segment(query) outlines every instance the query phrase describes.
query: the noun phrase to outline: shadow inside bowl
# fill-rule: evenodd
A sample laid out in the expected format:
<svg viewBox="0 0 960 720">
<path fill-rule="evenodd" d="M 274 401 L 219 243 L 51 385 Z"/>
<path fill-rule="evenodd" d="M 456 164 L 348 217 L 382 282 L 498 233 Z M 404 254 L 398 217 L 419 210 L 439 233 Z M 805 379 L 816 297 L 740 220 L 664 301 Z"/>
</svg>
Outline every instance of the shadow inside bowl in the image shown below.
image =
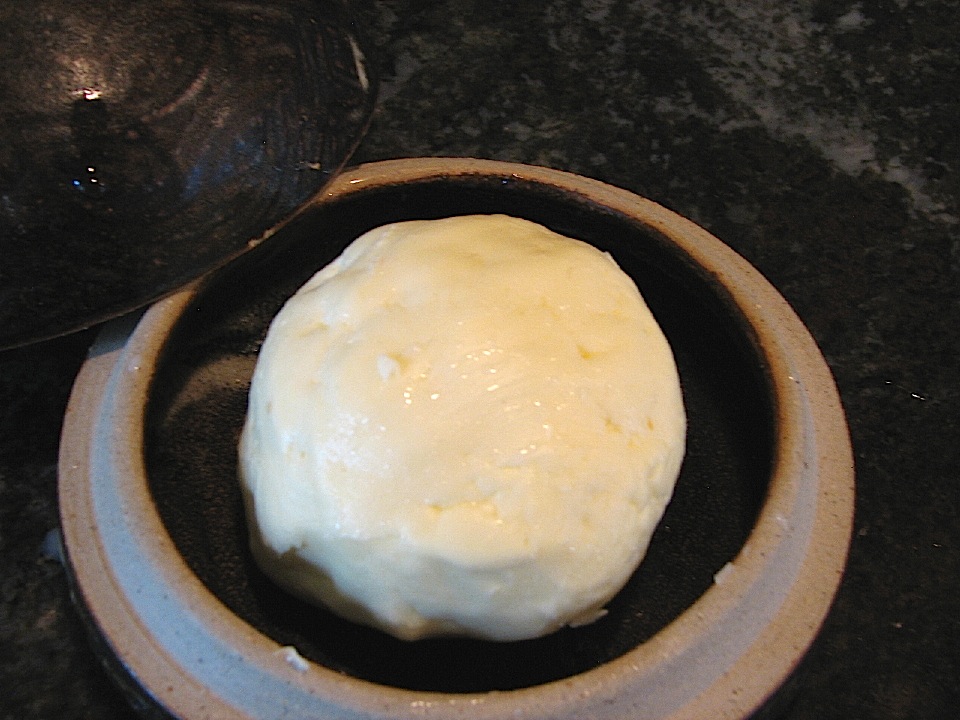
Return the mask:
<svg viewBox="0 0 960 720">
<path fill-rule="evenodd" d="M 167 340 L 154 381 L 146 421 L 146 460 L 149 485 L 161 517 L 181 555 L 205 586 L 235 614 L 280 644 L 295 646 L 301 655 L 332 670 L 385 686 L 455 693 L 524 688 L 569 677 L 609 662 L 643 643 L 685 611 L 711 586 L 715 574 L 738 553 L 753 528 L 766 491 L 775 452 L 776 414 L 763 360 L 745 323 L 722 288 L 660 233 L 636 220 L 597 206 L 571 192 L 519 178 L 479 176 L 434 179 L 376 188 L 312 206 L 272 238 L 205 283 Z M 387 222 L 472 213 L 505 213 L 529 219 L 608 251 L 635 281 L 670 342 L 678 364 L 688 417 L 687 452 L 675 492 L 640 567 L 608 606 L 608 615 L 589 626 L 565 629 L 544 638 L 508 644 L 451 638 L 404 642 L 354 624 L 291 597 L 268 581 L 252 562 L 236 469 L 237 442 L 244 418 L 250 378 L 266 328 L 287 297 L 361 233 Z"/>
</svg>

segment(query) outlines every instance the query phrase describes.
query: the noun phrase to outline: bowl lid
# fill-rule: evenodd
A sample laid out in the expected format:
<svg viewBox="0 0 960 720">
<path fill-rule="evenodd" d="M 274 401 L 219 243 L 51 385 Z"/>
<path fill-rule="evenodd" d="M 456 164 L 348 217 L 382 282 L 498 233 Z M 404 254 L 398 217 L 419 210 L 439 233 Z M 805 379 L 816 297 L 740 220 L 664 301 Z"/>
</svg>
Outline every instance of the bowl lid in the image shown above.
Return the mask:
<svg viewBox="0 0 960 720">
<path fill-rule="evenodd" d="M 345 1 L 289 0 L 253 3 L 176 0 L 105 1 L 94 3 L 41 0 L 35 3 L 6 3 L 0 10 L 0 98 L 0 322 L 0 350 L 76 331 L 150 303 L 241 254 L 271 233 L 271 229 L 324 187 L 345 164 L 368 126 L 378 85 L 370 57 Z"/>
</svg>

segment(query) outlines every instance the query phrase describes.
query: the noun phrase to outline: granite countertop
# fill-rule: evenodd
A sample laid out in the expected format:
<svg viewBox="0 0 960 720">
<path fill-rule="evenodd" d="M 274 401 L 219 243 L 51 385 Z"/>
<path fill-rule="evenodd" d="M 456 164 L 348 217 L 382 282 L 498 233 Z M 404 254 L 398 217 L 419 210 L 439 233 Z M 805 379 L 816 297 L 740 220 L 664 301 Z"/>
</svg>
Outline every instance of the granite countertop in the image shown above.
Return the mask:
<svg viewBox="0 0 960 720">
<path fill-rule="evenodd" d="M 361 6 L 369 32 L 380 48 L 383 79 L 380 106 L 355 162 L 412 156 L 474 156 L 550 166 L 592 177 L 642 194 L 702 224 L 754 264 L 789 300 L 820 345 L 836 378 L 848 416 L 857 466 L 856 520 L 848 570 L 822 633 L 810 654 L 785 718 L 953 718 L 960 703 L 960 387 L 960 116 L 960 4 L 930 0 L 822 0 L 818 2 L 562 0 L 512 3 L 382 0 Z M 94 331 L 0 355 L 0 719 L 128 717 L 130 712 L 89 649 L 57 558 L 56 464 L 62 409 Z"/>
</svg>

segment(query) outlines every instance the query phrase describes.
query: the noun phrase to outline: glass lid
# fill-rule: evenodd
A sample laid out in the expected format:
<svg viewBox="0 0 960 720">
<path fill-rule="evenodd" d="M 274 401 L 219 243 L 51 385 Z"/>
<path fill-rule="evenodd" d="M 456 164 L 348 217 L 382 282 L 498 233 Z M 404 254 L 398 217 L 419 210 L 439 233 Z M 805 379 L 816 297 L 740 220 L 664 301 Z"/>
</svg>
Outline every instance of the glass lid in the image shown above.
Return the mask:
<svg viewBox="0 0 960 720">
<path fill-rule="evenodd" d="M 72 332 L 145 305 L 243 253 L 321 188 L 343 167 L 366 129 L 376 97 L 376 72 L 344 0 L 276 0 L 242 3 L 219 0 L 102 0 L 96 3 L 43 0 L 30 3 L 0 3 L 0 171 L 0 350 Z"/>
</svg>

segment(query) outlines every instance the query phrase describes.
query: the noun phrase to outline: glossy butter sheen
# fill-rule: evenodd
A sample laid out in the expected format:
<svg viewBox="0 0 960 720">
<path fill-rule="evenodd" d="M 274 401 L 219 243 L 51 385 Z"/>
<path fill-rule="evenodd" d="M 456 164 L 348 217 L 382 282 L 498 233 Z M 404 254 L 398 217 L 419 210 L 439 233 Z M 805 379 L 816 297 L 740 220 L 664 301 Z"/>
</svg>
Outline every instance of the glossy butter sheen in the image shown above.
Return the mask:
<svg viewBox="0 0 960 720">
<path fill-rule="evenodd" d="M 527 221 L 504 216 L 467 216 L 387 225 L 363 235 L 291 297 L 271 325 L 255 370 L 240 448 L 240 469 L 255 556 L 263 570 L 283 587 L 355 621 L 378 627 L 402 639 L 458 633 L 496 640 L 523 640 L 595 618 L 637 567 L 671 495 L 684 453 L 685 419 L 677 370 L 668 343 L 632 281 L 606 253 Z"/>
</svg>

